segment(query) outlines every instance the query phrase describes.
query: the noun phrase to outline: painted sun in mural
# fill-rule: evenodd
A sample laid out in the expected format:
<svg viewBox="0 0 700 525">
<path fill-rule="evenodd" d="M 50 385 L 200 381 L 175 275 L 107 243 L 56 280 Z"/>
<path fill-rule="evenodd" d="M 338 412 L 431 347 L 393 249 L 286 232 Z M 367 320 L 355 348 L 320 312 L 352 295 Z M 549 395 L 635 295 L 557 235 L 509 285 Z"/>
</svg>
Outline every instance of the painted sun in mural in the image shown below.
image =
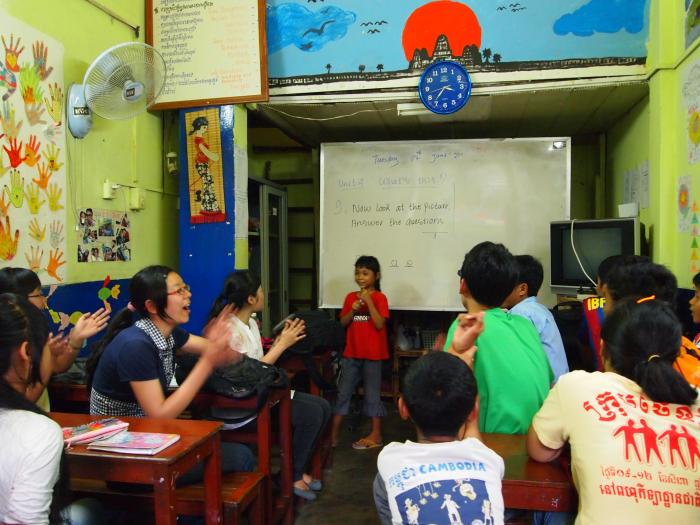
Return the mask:
<svg viewBox="0 0 700 525">
<path fill-rule="evenodd" d="M 402 38 L 402 43 L 407 60 L 411 60 L 415 49 L 425 49 L 432 54 L 437 38 L 440 34 L 444 34 L 448 39 L 451 49 L 455 55 L 461 54 L 465 46 L 474 45 L 481 48 L 481 27 L 475 13 L 465 4 L 460 2 L 448 0 L 438 0 L 424 5 L 414 10 L 408 18 L 404 27 Z"/>
</svg>

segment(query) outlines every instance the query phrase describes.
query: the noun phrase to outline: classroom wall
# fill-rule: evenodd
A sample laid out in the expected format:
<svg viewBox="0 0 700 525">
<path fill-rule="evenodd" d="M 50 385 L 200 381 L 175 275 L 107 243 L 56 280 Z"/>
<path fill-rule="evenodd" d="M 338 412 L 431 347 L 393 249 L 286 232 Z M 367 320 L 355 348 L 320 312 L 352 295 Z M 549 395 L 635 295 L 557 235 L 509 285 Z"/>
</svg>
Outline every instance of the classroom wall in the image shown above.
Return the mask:
<svg viewBox="0 0 700 525">
<path fill-rule="evenodd" d="M 160 113 L 145 113 L 133 119 L 121 121 L 106 120 L 94 115 L 93 129 L 85 139 L 77 140 L 68 134 L 67 140 L 68 198 L 66 202 L 66 283 L 102 281 L 108 273 L 113 279 L 129 277 L 142 267 L 154 263 L 177 266 L 177 177 L 163 174 L 162 151 L 162 118 Z M 138 40 L 132 30 L 83 0 L 40 1 L 36 0 L 0 0 L 0 13 L 7 13 L 60 41 L 65 49 L 64 62 L 65 86 L 81 82 L 88 66 L 101 52 L 118 43 L 137 40 L 144 41 L 145 4 L 143 0 L 101 0 L 104 5 L 142 29 Z M 143 189 L 145 198 L 143 211 L 128 211 L 131 222 L 132 261 L 126 262 L 77 263 L 76 210 L 87 207 L 124 211 L 127 207 L 127 189 L 118 189 L 114 200 L 101 199 L 103 183 L 106 177 L 118 184 Z M 17 264 L 25 263 L 22 258 Z"/>
<path fill-rule="evenodd" d="M 650 131 L 649 120 L 649 99 L 647 96 L 637 104 L 606 133 L 606 148 L 608 152 L 606 159 L 606 172 L 610 175 L 607 180 L 605 207 L 604 217 L 617 217 L 617 204 L 624 202 L 624 177 L 618 175 L 637 168 L 645 161 L 649 159 L 649 135 Z M 640 219 L 646 224 L 651 222 L 652 210 L 648 207 L 640 209 Z"/>
<path fill-rule="evenodd" d="M 693 203 L 700 206 L 700 162 L 689 161 L 689 122 L 687 105 L 682 94 L 684 74 L 696 61 L 700 61 L 700 40 L 696 40 L 686 47 L 685 38 L 685 1 L 653 0 L 651 6 L 647 74 L 649 78 L 649 98 L 638 105 L 608 133 L 607 166 L 607 183 L 612 189 L 608 212 L 613 211 L 622 200 L 625 172 L 645 158 L 649 159 L 649 208 L 641 210 L 641 217 L 651 231 L 652 255 L 655 261 L 666 265 L 676 274 L 680 286 L 689 287 L 692 275 L 699 270 L 697 245 L 700 241 L 698 227 L 691 222 L 698 219 Z M 678 189 L 679 177 L 689 177 L 688 203 L 681 202 Z M 686 231 L 678 231 L 685 219 L 689 223 Z"/>
</svg>

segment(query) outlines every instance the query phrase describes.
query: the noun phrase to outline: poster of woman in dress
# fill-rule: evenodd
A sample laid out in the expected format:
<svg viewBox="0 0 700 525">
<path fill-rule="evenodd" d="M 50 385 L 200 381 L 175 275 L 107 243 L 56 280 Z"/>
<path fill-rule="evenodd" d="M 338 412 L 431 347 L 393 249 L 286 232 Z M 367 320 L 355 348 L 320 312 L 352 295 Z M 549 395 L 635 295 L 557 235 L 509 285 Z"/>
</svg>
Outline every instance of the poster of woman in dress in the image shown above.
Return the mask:
<svg viewBox="0 0 700 525">
<path fill-rule="evenodd" d="M 219 118 L 217 108 L 186 113 L 188 169 L 188 174 L 190 201 L 190 223 L 225 222 L 225 210 L 223 188 L 223 180 L 221 162 L 221 147 Z"/>
</svg>

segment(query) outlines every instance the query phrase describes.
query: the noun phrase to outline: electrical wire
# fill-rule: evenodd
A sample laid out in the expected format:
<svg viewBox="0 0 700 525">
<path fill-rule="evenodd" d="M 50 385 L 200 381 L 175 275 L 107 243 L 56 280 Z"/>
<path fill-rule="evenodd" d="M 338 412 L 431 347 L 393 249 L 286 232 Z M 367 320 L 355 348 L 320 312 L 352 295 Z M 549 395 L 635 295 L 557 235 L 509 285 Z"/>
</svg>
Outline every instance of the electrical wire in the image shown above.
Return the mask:
<svg viewBox="0 0 700 525">
<path fill-rule="evenodd" d="M 351 117 L 363 113 L 373 113 L 391 111 L 396 111 L 396 108 L 376 109 L 367 109 L 359 110 L 355 112 L 348 114 L 342 115 L 338 115 L 331 117 L 320 118 L 306 117 L 291 114 L 276 108 L 271 105 L 264 105 L 264 107 L 291 118 L 294 118 L 302 120 L 315 121 L 327 121 Z"/>
<path fill-rule="evenodd" d="M 597 284 L 588 274 L 585 269 L 576 250 L 574 242 L 574 229 L 575 219 L 572 219 L 571 222 L 570 241 L 573 252 L 579 265 L 581 269 L 584 274 L 593 285 L 595 287 Z"/>
</svg>

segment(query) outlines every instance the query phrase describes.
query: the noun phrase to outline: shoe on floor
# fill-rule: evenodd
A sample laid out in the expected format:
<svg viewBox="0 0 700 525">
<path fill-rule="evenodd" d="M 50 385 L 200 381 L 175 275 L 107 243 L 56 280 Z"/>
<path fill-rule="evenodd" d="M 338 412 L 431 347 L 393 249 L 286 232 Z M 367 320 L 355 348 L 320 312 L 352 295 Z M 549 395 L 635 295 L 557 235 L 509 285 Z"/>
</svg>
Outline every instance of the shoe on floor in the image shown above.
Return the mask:
<svg viewBox="0 0 700 525">
<path fill-rule="evenodd" d="M 322 481 L 318 479 L 312 479 L 312 481 L 307 483 L 310 489 L 314 491 L 318 491 L 322 490 Z"/>
<path fill-rule="evenodd" d="M 370 449 L 384 446 L 382 442 L 377 443 L 367 438 L 362 438 L 352 444 L 352 448 L 358 450 Z"/>
<path fill-rule="evenodd" d="M 308 501 L 313 501 L 317 499 L 316 493 L 309 489 L 309 490 L 296 487 L 293 487 L 293 493 L 297 496 L 302 498 Z"/>
</svg>

